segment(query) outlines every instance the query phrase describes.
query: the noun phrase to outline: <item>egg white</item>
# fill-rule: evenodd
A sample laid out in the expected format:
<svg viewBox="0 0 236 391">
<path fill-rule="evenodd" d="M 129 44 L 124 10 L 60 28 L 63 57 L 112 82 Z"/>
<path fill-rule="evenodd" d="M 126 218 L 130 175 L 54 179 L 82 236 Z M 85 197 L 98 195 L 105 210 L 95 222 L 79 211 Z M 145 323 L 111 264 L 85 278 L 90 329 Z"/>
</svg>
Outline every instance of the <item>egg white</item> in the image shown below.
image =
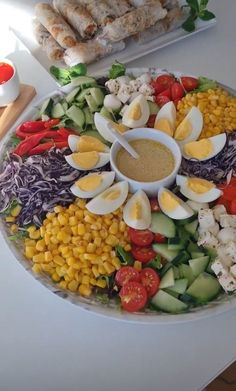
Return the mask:
<svg viewBox="0 0 236 391">
<path fill-rule="evenodd" d="M 98 168 L 102 167 L 108 163 L 110 159 L 110 154 L 108 153 L 98 153 L 99 157 L 97 164 L 89 169 L 86 169 L 78 165 L 74 160 L 72 156 L 73 154 L 65 156 L 65 158 L 68 164 L 72 167 L 81 171 L 89 171 Z"/>
<path fill-rule="evenodd" d="M 172 101 L 168 102 L 164 105 L 161 108 L 157 114 L 155 121 L 156 124 L 158 120 L 163 119 L 167 119 L 169 122 L 172 128 L 175 129 L 176 119 L 176 108 L 173 102 Z"/>
<path fill-rule="evenodd" d="M 141 230 L 149 228 L 149 227 L 151 223 L 151 209 L 149 200 L 146 194 L 143 190 L 139 190 L 129 199 L 124 208 L 123 213 L 123 218 L 125 222 L 128 226 L 133 228 L 136 229 Z M 137 201 L 141 204 L 141 213 L 142 217 L 139 219 L 133 219 L 130 215 L 131 210 L 133 206 Z"/>
<path fill-rule="evenodd" d="M 163 187 L 163 188 L 160 189 L 158 193 L 158 201 L 160 208 L 164 214 L 173 219 L 179 220 L 184 219 L 190 217 L 194 214 L 194 211 L 182 200 L 174 194 L 169 190 Z M 164 191 L 169 193 L 175 197 L 179 203 L 179 205 L 173 210 L 169 211 L 163 204 L 161 200 L 161 195 Z"/>
<path fill-rule="evenodd" d="M 189 188 L 187 183 L 188 179 L 188 177 L 180 175 L 177 175 L 176 180 L 176 184 L 180 187 L 180 191 L 184 196 L 190 200 L 202 203 L 202 202 L 206 203 L 211 202 L 219 198 L 222 194 L 220 190 L 215 187 L 205 192 L 200 194 L 195 192 L 191 189 Z"/>
<path fill-rule="evenodd" d="M 98 195 L 86 204 L 86 208 L 92 213 L 96 214 L 97 215 L 103 215 L 108 214 L 113 212 L 121 206 L 125 201 L 128 195 L 129 187 L 128 182 L 124 181 L 122 181 L 117 183 L 110 187 L 100 194 Z M 110 191 L 120 191 L 120 194 L 118 198 L 114 200 L 108 200 L 104 198 Z"/>
<path fill-rule="evenodd" d="M 76 196 L 80 198 L 92 198 L 96 196 L 105 190 L 110 186 L 111 186 L 114 180 L 115 176 L 115 172 L 110 171 L 112 172 L 91 173 L 83 177 L 84 178 L 97 175 L 101 176 L 102 180 L 102 182 L 97 188 L 92 191 L 84 191 L 77 186 L 76 182 L 72 185 L 70 189 L 72 193 Z"/>
<path fill-rule="evenodd" d="M 183 140 L 176 140 L 177 142 L 180 146 L 190 142 L 198 139 L 202 131 L 203 125 L 203 116 L 201 112 L 197 107 L 193 106 L 184 119 L 185 120 L 186 119 L 190 122 L 192 126 L 192 130 L 190 134 Z"/>
<path fill-rule="evenodd" d="M 122 119 L 122 123 L 128 127 L 130 128 L 134 128 L 144 126 L 147 122 L 149 118 L 150 113 L 149 104 L 148 106 L 147 99 L 141 94 L 140 94 L 132 101 L 125 111 Z M 135 105 L 139 105 L 141 110 L 141 117 L 137 120 L 130 118 L 129 115 L 134 106 L 137 106 Z"/>
<path fill-rule="evenodd" d="M 79 140 L 81 136 L 73 135 L 69 135 L 68 140 L 69 148 L 70 148 L 72 152 L 79 152 L 78 145 Z M 109 147 L 105 146 L 104 153 L 105 153 L 110 151 Z"/>
<path fill-rule="evenodd" d="M 223 133 L 219 135 L 218 135 L 208 138 L 211 142 L 213 147 L 213 151 L 206 157 L 199 159 L 193 158 L 185 154 L 185 153 L 182 148 L 182 154 L 184 158 L 188 160 L 193 159 L 199 161 L 203 161 L 208 160 L 212 158 L 218 154 L 224 147 L 226 143 L 226 135 L 227 134 Z M 194 141 L 193 139 L 192 141 Z"/>
</svg>

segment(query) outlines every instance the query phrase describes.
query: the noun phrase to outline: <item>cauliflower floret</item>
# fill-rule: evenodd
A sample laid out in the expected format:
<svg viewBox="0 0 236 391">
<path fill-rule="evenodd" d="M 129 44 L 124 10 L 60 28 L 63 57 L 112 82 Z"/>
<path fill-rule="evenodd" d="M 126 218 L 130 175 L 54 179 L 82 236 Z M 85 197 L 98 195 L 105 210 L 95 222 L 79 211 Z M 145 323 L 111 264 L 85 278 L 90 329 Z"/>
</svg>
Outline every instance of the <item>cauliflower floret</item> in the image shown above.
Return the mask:
<svg viewBox="0 0 236 391">
<path fill-rule="evenodd" d="M 234 278 L 236 278 L 236 264 L 230 267 L 230 271 Z"/>
<path fill-rule="evenodd" d="M 236 228 L 236 215 L 234 215 L 222 214 L 220 217 L 220 225 L 224 228 L 230 227 L 235 228 Z"/>
<path fill-rule="evenodd" d="M 143 74 L 136 79 L 137 80 L 138 78 L 139 82 L 140 80 L 143 85 L 143 83 L 147 83 L 149 84 L 151 82 L 152 78 L 150 74 L 149 73 L 145 73 Z"/>
<path fill-rule="evenodd" d="M 119 82 L 117 80 L 113 79 L 109 80 L 105 83 L 105 85 L 111 93 L 117 94 L 119 90 L 120 86 Z"/>
<path fill-rule="evenodd" d="M 223 243 L 228 243 L 232 241 L 236 241 L 236 228 L 224 228 L 222 229 L 221 229 L 217 236 L 218 240 Z"/>
<path fill-rule="evenodd" d="M 205 247 L 214 248 L 218 248 L 216 247 L 220 244 L 219 243 L 216 237 L 208 231 L 203 231 L 205 232 L 201 232 L 201 233 L 198 240 L 198 244 L 199 246 L 202 245 Z"/>
<path fill-rule="evenodd" d="M 217 220 L 215 221 L 220 221 L 220 216 L 227 213 L 226 209 L 224 205 L 217 205 L 211 210 L 213 210 L 214 218 Z"/>
<path fill-rule="evenodd" d="M 140 86 L 139 91 L 139 92 L 146 96 L 151 96 L 153 95 L 155 91 L 153 87 L 151 85 L 147 83 L 144 83 Z"/>
<path fill-rule="evenodd" d="M 210 227 L 214 226 L 216 222 L 215 221 L 213 213 L 214 212 L 210 209 L 201 209 L 198 214 L 199 226 L 202 231 L 208 231 Z"/>
</svg>

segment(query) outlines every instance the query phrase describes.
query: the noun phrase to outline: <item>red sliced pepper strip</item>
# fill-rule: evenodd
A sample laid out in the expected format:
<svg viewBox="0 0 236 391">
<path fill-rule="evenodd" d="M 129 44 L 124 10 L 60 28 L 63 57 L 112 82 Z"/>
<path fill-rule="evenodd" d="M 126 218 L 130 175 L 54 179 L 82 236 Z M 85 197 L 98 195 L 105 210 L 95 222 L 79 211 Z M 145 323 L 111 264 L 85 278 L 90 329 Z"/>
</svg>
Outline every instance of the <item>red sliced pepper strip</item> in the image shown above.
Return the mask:
<svg viewBox="0 0 236 391">
<path fill-rule="evenodd" d="M 22 128 L 21 130 L 27 133 L 34 133 L 45 129 L 45 121 L 37 120 L 39 121 L 29 121 L 25 122 L 22 124 Z"/>
<path fill-rule="evenodd" d="M 49 121 L 45 121 L 44 126 L 46 128 L 50 128 L 59 124 L 60 123 L 60 119 L 58 118 L 54 118 L 52 119 L 47 120 Z"/>
<path fill-rule="evenodd" d="M 46 151 L 54 147 L 61 149 L 69 146 L 67 141 L 61 141 L 59 142 L 50 142 L 41 144 L 33 148 L 29 151 L 29 155 L 41 154 Z"/>
<path fill-rule="evenodd" d="M 14 153 L 20 156 L 23 156 L 27 154 L 32 148 L 36 147 L 39 143 L 44 137 L 42 134 L 36 134 L 29 137 L 28 137 L 19 144 L 17 146 L 13 152 Z"/>
</svg>

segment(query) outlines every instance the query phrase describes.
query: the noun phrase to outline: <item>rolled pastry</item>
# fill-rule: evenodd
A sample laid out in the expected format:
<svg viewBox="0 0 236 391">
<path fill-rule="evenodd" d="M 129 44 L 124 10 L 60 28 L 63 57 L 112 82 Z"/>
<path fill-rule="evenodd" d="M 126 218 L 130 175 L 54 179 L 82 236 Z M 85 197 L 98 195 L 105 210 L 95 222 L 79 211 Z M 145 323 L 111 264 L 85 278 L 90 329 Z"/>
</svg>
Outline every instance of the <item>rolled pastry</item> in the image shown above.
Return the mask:
<svg viewBox="0 0 236 391">
<path fill-rule="evenodd" d="M 113 7 L 114 13 L 115 11 L 115 16 L 118 17 L 122 16 L 128 12 L 130 12 L 133 8 L 131 4 L 126 0 L 106 0 L 107 3 L 112 7 Z"/>
<path fill-rule="evenodd" d="M 105 26 L 103 30 L 103 34 L 104 38 L 114 42 L 125 39 L 125 38 L 143 31 L 148 28 L 154 25 L 158 20 L 162 19 L 166 16 L 167 12 L 165 9 L 163 9 L 159 1 L 156 1 L 155 4 L 151 3 L 147 5 L 142 6 L 132 11 L 117 19 L 111 23 Z"/>
<path fill-rule="evenodd" d="M 64 61 L 68 66 L 72 66 L 82 62 L 88 64 L 93 62 L 109 54 L 123 50 L 125 47 L 125 43 L 122 41 L 115 43 L 111 43 L 105 40 L 100 38 L 96 38 L 96 39 L 85 42 L 80 42 L 74 47 L 66 50 L 64 56 Z"/>
<path fill-rule="evenodd" d="M 148 29 L 142 32 L 137 35 L 137 39 L 138 43 L 142 44 L 150 41 L 158 37 L 167 32 L 173 31 L 173 30 L 178 28 L 182 24 L 184 19 L 185 19 L 184 16 L 179 7 L 175 8 L 174 8 L 168 12 L 165 18 L 159 21 L 154 25 Z"/>
<path fill-rule="evenodd" d="M 69 48 L 75 46 L 77 42 L 76 36 L 71 28 L 65 21 L 49 4 L 43 3 L 39 3 L 35 5 L 36 16 L 40 22 L 51 34 L 56 41 L 64 48 Z"/>
<path fill-rule="evenodd" d="M 78 0 L 79 4 L 80 4 L 86 7 L 88 11 L 99 27 L 102 27 L 114 20 L 115 16 L 116 17 L 115 13 L 113 9 L 109 4 L 102 0 L 96 1 L 98 0 Z"/>
<path fill-rule="evenodd" d="M 62 59 L 64 52 L 64 50 L 51 35 L 40 22 L 36 19 L 33 22 L 33 32 L 35 37 L 37 41 L 42 47 L 45 52 L 46 50 L 47 57 L 52 61 L 58 61 Z"/>
<path fill-rule="evenodd" d="M 73 0 L 53 0 L 53 5 L 55 9 L 59 12 L 72 27 L 80 33 L 81 37 L 86 38 L 91 38 L 95 33 L 97 29 L 97 25 L 86 8 Z"/>
</svg>

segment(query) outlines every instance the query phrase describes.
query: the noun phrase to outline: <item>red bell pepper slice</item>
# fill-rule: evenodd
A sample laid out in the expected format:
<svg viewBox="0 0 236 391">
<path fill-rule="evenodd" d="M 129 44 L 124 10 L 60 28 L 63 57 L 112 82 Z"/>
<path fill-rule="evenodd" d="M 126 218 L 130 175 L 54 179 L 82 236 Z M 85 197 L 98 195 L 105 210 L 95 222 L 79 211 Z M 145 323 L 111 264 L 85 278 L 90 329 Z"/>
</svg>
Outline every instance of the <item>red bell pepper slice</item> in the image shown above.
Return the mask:
<svg viewBox="0 0 236 391">
<path fill-rule="evenodd" d="M 44 126 L 46 128 L 51 128 L 59 124 L 60 123 L 60 119 L 58 118 L 54 118 L 52 119 L 47 120 L 49 121 L 45 121 Z"/>
<path fill-rule="evenodd" d="M 29 137 L 28 137 L 19 144 L 17 146 L 13 152 L 14 153 L 20 156 L 26 155 L 31 149 L 38 145 L 40 141 L 44 138 L 44 135 L 40 134 L 36 134 Z"/>
<path fill-rule="evenodd" d="M 53 147 L 55 147 L 61 149 L 69 146 L 67 141 L 63 141 L 55 142 L 51 141 L 53 142 L 44 143 L 37 146 L 33 148 L 29 151 L 29 155 L 41 154 L 45 152 Z"/>
</svg>

